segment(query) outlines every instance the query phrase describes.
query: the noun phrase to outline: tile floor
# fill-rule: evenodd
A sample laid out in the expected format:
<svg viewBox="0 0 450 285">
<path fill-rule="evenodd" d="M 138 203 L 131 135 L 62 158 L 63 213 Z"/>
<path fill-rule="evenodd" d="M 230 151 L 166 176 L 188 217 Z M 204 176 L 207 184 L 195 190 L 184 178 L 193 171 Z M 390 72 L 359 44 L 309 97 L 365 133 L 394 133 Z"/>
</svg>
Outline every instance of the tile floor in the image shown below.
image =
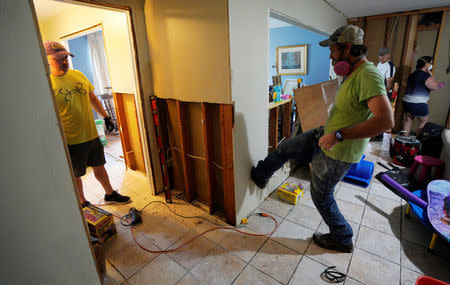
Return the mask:
<svg viewBox="0 0 450 285">
<path fill-rule="evenodd" d="M 432 235 L 414 217 L 404 218 L 406 203 L 374 179 L 367 189 L 340 182 L 336 187 L 335 196 L 341 210 L 353 228 L 355 249 L 349 254 L 325 250 L 316 246 L 311 240 L 311 235 L 317 230 L 324 232 L 329 231 L 311 201 L 307 176 L 298 172 L 287 179 L 288 182 L 303 183 L 307 190 L 296 206 L 278 201 L 272 193 L 254 212 L 268 212 L 279 222 L 279 227 L 270 237 L 250 236 L 227 230 L 211 231 L 176 252 L 157 254 L 144 251 L 134 243 L 129 229 L 115 222 L 119 235 L 106 243 L 107 273 L 105 284 L 280 284 L 328 284 L 320 278 L 320 273 L 327 267 L 332 265 L 349 276 L 343 284 L 414 284 L 418 275 L 427 275 L 450 282 L 450 254 L 449 245 L 438 239 L 434 255 L 425 249 Z M 143 214 L 144 224 L 137 226 L 135 231 L 137 240 L 147 248 L 155 250 L 173 248 L 217 224 L 224 225 L 222 221 L 183 201 L 177 200 L 169 207 L 181 215 L 206 217 L 210 222 L 200 219 L 186 219 L 173 215 L 164 204 L 154 203 L 147 207 Z M 133 205 L 113 206 L 104 207 L 109 211 L 123 215 L 132 206 L 140 209 L 150 201 L 163 201 L 162 196 L 155 197 L 149 194 L 149 186 L 144 176 L 124 169 L 123 163 L 109 157 L 107 165 L 113 186 L 121 192 L 133 196 Z M 366 160 L 389 162 L 388 143 L 386 139 L 382 142 L 371 142 L 366 151 Z M 253 233 L 267 233 L 272 231 L 274 224 L 270 219 L 252 215 L 244 230 Z M 101 189 L 90 171 L 84 179 L 87 186 L 86 194 L 93 202 L 102 199 Z M 376 166 L 375 172 L 383 171 L 382 167 Z"/>
</svg>

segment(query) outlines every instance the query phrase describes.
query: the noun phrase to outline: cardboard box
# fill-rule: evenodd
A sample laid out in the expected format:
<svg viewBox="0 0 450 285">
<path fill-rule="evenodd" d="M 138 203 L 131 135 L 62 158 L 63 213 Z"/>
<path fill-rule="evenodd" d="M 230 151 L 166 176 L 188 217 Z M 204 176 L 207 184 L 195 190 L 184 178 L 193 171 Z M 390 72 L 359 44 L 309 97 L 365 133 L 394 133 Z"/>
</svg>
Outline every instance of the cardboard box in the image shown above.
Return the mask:
<svg viewBox="0 0 450 285">
<path fill-rule="evenodd" d="M 112 214 L 102 209 L 92 205 L 90 205 L 82 209 L 84 213 L 87 222 L 90 233 L 90 235 L 98 239 L 102 243 L 106 241 L 112 237 L 116 235 L 117 232 L 115 226 L 114 219 Z"/>
<path fill-rule="evenodd" d="M 303 196 L 303 187 L 301 184 L 298 186 L 290 183 L 286 183 L 277 188 L 277 199 L 282 200 L 291 204 L 296 205 L 297 202 L 299 198 Z"/>
</svg>

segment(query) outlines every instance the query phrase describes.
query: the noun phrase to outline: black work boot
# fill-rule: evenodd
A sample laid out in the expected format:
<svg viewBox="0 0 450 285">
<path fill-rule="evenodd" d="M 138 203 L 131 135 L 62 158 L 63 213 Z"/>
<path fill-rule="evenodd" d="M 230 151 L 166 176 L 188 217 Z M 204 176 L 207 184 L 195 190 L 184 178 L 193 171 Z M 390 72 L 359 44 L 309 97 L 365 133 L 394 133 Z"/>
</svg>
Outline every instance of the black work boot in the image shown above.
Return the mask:
<svg viewBox="0 0 450 285">
<path fill-rule="evenodd" d="M 342 252 L 347 253 L 351 253 L 353 250 L 353 243 L 351 242 L 347 244 L 341 244 L 337 242 L 333 239 L 329 233 L 327 234 L 322 234 L 318 232 L 317 232 L 313 234 L 313 240 L 318 246 L 323 248 Z"/>
<path fill-rule="evenodd" d="M 111 195 L 105 194 L 105 195 L 104 199 L 106 204 L 116 203 L 119 204 L 126 204 L 130 202 L 132 202 L 131 201 L 130 197 L 121 195 L 117 191 L 113 191 Z"/>
<path fill-rule="evenodd" d="M 263 174 L 261 174 L 261 170 L 256 167 L 252 166 L 251 171 L 251 179 L 260 189 L 264 189 L 266 186 L 269 179 L 263 177 Z"/>
</svg>

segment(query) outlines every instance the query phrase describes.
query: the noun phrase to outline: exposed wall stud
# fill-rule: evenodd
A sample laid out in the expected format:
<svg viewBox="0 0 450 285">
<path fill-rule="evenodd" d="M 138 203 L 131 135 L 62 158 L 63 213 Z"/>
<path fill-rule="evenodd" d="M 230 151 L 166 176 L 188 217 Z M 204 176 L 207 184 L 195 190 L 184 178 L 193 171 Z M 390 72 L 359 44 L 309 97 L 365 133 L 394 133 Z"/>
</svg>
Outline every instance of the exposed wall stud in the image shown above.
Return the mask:
<svg viewBox="0 0 450 285">
<path fill-rule="evenodd" d="M 234 176 L 233 146 L 233 105 L 220 104 L 220 118 L 222 145 L 222 152 L 223 172 L 224 194 L 224 202 L 226 219 L 228 223 L 232 225 L 236 225 L 235 197 Z"/>
<path fill-rule="evenodd" d="M 212 136 L 211 123 L 209 117 L 209 112 L 208 103 L 201 103 L 202 113 L 202 119 L 204 139 L 205 151 L 205 164 L 206 174 L 205 172 L 206 178 L 207 186 L 209 194 L 209 212 L 212 214 L 215 210 L 216 206 L 214 202 L 215 200 L 213 188 L 214 182 L 214 171 L 213 166 L 211 162 L 211 156 L 213 152 L 212 147 L 212 141 L 211 143 Z"/>
<path fill-rule="evenodd" d="M 188 158 L 187 160 L 186 151 L 188 148 L 188 143 L 186 131 L 184 124 L 186 122 L 184 106 L 183 102 L 177 100 L 177 110 L 179 122 L 178 122 L 180 138 L 180 143 L 182 163 L 184 178 L 185 195 L 188 202 L 191 202 L 193 198 L 191 193 L 189 177 L 190 177 L 190 164 Z"/>
</svg>

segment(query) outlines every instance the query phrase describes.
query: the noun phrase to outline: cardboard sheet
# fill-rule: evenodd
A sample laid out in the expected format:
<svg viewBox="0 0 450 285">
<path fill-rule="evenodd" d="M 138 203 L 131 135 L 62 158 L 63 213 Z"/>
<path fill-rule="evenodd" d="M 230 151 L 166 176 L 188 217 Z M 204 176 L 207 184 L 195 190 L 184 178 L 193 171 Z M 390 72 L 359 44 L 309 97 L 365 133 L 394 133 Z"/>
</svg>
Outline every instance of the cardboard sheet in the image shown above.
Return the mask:
<svg viewBox="0 0 450 285">
<path fill-rule="evenodd" d="M 297 109 L 299 114 L 302 131 L 305 132 L 309 130 L 320 126 L 325 125 L 329 110 L 330 110 L 334 102 L 338 87 L 338 82 L 336 79 L 296 89 L 294 89 L 294 93 Z"/>
</svg>

